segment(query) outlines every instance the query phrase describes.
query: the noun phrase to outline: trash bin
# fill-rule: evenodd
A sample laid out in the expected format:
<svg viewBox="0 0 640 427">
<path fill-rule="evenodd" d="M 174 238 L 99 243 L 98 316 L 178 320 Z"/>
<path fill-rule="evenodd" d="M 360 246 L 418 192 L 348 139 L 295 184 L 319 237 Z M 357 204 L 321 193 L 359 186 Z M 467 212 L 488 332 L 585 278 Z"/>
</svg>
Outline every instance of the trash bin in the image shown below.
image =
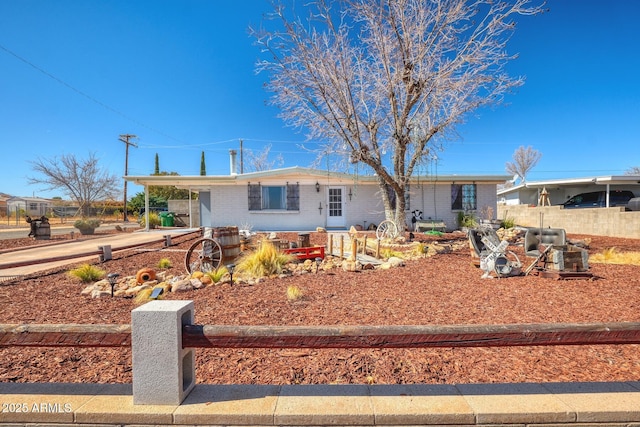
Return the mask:
<svg viewBox="0 0 640 427">
<path fill-rule="evenodd" d="M 174 225 L 174 217 L 172 212 L 162 212 L 159 214 L 161 222 L 161 226 L 166 227 L 173 227 Z"/>
</svg>

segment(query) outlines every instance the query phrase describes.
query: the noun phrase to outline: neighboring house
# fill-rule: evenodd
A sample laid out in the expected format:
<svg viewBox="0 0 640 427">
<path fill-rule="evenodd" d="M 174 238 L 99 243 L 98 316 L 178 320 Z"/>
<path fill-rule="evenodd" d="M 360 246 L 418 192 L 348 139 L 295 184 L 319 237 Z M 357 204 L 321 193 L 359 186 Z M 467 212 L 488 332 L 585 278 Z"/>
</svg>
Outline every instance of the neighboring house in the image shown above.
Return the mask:
<svg viewBox="0 0 640 427">
<path fill-rule="evenodd" d="M 12 197 L 7 200 L 7 209 L 10 216 L 22 212 L 26 215 L 33 217 L 39 217 L 44 215 L 49 211 L 53 204 L 51 200 L 41 198 L 29 197 Z"/>
<path fill-rule="evenodd" d="M 533 206 L 538 206 L 541 194 L 546 189 L 550 205 L 560 205 L 577 194 L 582 193 L 598 191 L 629 190 L 633 192 L 636 197 L 640 197 L 640 175 L 622 175 L 620 176 L 604 176 L 577 178 L 551 180 L 543 181 L 528 181 L 512 187 L 503 189 L 497 191 L 498 203 L 506 205 L 518 205 L 523 204 Z"/>
<path fill-rule="evenodd" d="M 7 201 L 12 197 L 9 195 L 4 193 L 0 193 L 0 213 L 4 216 L 8 216 L 8 208 Z"/>
<path fill-rule="evenodd" d="M 220 176 L 125 176 L 127 181 L 144 186 L 148 201 L 148 185 L 171 185 L 199 193 L 199 225 L 209 227 L 221 227 L 234 226 L 264 231 L 298 230 L 303 231 L 314 230 L 318 227 L 329 229 L 347 229 L 358 224 L 365 228 L 372 224 L 376 225 L 385 219 L 384 211 L 376 176 L 364 176 L 299 167 L 294 167 L 241 174 L 235 174 L 235 163 L 232 157 L 230 175 Z M 412 211 L 420 210 L 424 219 L 436 219 L 444 221 L 448 230 L 457 229 L 458 211 L 475 212 L 490 206 L 496 212 L 496 184 L 504 183 L 510 176 L 453 176 L 415 176 L 411 181 L 406 204 L 406 222 L 411 225 Z"/>
</svg>

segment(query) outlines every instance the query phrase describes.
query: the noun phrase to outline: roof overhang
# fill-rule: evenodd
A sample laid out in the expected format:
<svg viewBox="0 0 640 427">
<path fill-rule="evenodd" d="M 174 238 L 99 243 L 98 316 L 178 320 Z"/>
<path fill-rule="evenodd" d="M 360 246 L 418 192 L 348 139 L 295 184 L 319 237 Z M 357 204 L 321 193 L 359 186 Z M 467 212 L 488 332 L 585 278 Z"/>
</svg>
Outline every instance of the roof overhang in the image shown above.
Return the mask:
<svg viewBox="0 0 640 427">
<path fill-rule="evenodd" d="M 640 175 L 613 175 L 611 176 L 585 177 L 581 178 L 562 179 L 541 181 L 534 181 L 522 183 L 513 187 L 500 190 L 496 193 L 499 195 L 507 194 L 513 192 L 526 188 L 529 189 L 538 189 L 548 187 L 558 187 L 597 185 L 640 185 Z"/>
<path fill-rule="evenodd" d="M 172 186 L 193 191 L 207 190 L 213 186 L 244 185 L 252 182 L 265 181 L 286 181 L 312 185 L 317 182 L 335 185 L 357 182 L 361 184 L 377 184 L 379 180 L 376 175 L 354 175 L 345 173 L 298 167 L 285 168 L 241 174 L 201 176 L 160 175 L 138 176 L 124 176 L 125 180 L 134 184 L 144 186 Z M 410 183 L 470 183 L 501 184 L 512 177 L 505 175 L 439 175 L 437 176 L 413 176 Z"/>
</svg>

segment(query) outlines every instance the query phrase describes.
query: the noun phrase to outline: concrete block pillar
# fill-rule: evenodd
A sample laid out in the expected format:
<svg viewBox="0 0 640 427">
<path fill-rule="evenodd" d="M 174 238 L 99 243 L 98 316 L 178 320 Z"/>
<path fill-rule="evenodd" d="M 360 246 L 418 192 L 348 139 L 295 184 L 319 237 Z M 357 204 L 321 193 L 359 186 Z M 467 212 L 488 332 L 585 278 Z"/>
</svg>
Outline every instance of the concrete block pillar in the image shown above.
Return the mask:
<svg viewBox="0 0 640 427">
<path fill-rule="evenodd" d="M 195 350 L 191 348 L 182 349 L 182 325 L 194 323 L 194 305 L 192 301 L 172 301 L 156 300 L 145 304 L 132 311 L 132 351 L 133 383 L 133 404 L 179 405 L 195 386 Z"/>
</svg>

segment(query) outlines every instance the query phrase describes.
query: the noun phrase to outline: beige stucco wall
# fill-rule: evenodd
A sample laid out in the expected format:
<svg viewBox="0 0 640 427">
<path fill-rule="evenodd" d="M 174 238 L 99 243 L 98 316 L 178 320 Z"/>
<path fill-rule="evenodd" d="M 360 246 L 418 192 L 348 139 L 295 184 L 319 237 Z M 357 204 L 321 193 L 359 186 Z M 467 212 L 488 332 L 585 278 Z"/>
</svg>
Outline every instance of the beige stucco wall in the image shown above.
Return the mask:
<svg viewBox="0 0 640 427">
<path fill-rule="evenodd" d="M 498 205 L 498 219 L 513 218 L 517 225 L 526 227 L 563 228 L 567 233 L 578 234 L 597 235 L 628 238 L 640 238 L 640 211 L 625 211 L 622 207 L 607 208 L 564 209 L 558 206 L 533 207 L 526 205 Z"/>
</svg>

